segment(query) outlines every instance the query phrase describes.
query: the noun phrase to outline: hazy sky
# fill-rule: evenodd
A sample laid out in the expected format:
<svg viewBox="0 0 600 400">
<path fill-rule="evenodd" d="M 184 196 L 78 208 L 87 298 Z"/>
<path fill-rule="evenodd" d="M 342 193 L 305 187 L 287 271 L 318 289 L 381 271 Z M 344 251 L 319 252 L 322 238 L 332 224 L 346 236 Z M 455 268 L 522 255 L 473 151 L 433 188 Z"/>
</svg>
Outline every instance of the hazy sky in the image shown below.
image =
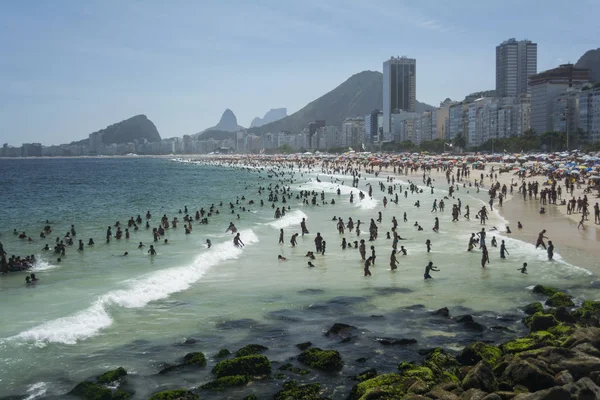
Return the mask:
<svg viewBox="0 0 600 400">
<path fill-rule="evenodd" d="M 248 126 L 254 116 L 263 116 L 270 108 L 287 107 L 290 114 L 338 85 L 354 74 L 364 70 L 382 70 L 382 62 L 393 55 L 406 55 L 417 59 L 417 98 L 434 106 L 447 97 L 460 100 L 470 92 L 495 88 L 495 46 L 507 38 L 528 39 L 538 43 L 538 70 L 549 69 L 567 61 L 575 62 L 586 50 L 600 47 L 600 1 L 582 0 L 572 3 L 554 0 L 474 0 L 369 0 L 217 0 L 159 0 L 130 1 L 126 0 L 0 0 L 0 143 L 19 145 L 23 142 L 64 143 L 86 137 L 89 133 L 137 114 L 146 114 L 156 125 L 163 138 L 198 132 L 216 124 L 225 108 L 233 109 L 240 125 Z"/>
</svg>

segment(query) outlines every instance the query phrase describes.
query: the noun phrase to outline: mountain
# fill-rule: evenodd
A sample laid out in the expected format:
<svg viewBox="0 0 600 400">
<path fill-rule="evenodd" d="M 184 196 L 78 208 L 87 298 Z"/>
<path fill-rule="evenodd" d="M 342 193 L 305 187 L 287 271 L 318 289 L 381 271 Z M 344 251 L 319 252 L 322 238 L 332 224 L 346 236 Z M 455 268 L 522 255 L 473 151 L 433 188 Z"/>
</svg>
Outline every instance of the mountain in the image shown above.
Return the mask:
<svg viewBox="0 0 600 400">
<path fill-rule="evenodd" d="M 135 116 L 120 122 L 111 125 L 94 133 L 102 134 L 102 142 L 105 144 L 115 143 L 117 144 L 134 142 L 134 140 L 141 140 L 145 139 L 149 142 L 157 142 L 161 141 L 161 137 L 156 127 L 152 121 L 148 119 L 146 115 L 137 115 Z M 80 144 L 84 145 L 88 143 L 88 139 L 85 139 L 78 142 L 74 142 L 71 144 Z"/>
<path fill-rule="evenodd" d="M 205 132 L 210 131 L 235 132 L 246 128 L 238 125 L 236 116 L 230 109 L 226 109 L 222 115 L 220 120 L 218 124 L 212 127 L 205 130 L 195 135 L 201 135 Z"/>
<path fill-rule="evenodd" d="M 307 127 L 310 122 L 316 120 L 325 120 L 327 125 L 341 126 L 344 119 L 351 117 L 364 116 L 374 110 L 383 108 L 383 73 L 375 71 L 364 71 L 354 75 L 334 89 L 310 103 L 300 110 L 280 120 L 258 127 L 249 130 L 258 134 L 283 131 L 298 132 Z M 416 101 L 415 112 L 424 112 L 435 107 Z"/>
<path fill-rule="evenodd" d="M 263 118 L 257 117 L 252 120 L 250 127 L 259 127 L 269 123 L 277 121 L 287 116 L 287 108 L 279 108 L 275 109 L 271 109 L 267 112 Z"/>
<path fill-rule="evenodd" d="M 590 50 L 585 53 L 577 62 L 575 65 L 576 68 L 585 68 L 590 69 L 590 77 L 592 82 L 600 82 L 600 48 L 596 49 Z"/>
</svg>

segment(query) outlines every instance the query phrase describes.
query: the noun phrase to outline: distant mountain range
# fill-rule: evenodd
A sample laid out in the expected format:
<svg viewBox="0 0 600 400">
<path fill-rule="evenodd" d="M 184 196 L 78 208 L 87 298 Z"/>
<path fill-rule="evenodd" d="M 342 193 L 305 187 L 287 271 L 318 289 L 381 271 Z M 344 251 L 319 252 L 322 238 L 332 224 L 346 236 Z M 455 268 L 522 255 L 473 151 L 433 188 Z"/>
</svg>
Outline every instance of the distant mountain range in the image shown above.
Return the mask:
<svg viewBox="0 0 600 400">
<path fill-rule="evenodd" d="M 374 110 L 383 108 L 383 73 L 375 71 L 364 71 L 354 75 L 334 89 L 313 101 L 297 112 L 279 120 L 262 126 L 249 129 L 249 131 L 258 134 L 283 131 L 298 132 L 307 127 L 310 122 L 316 120 L 325 120 L 327 125 L 341 126 L 345 119 L 351 117 L 365 116 Z M 416 101 L 415 112 L 422 112 L 433 109 L 435 107 Z"/>
<path fill-rule="evenodd" d="M 161 137 L 156 127 L 152 121 L 146 117 L 148 116 L 141 114 L 111 125 L 94 133 L 102 133 L 102 143 L 107 144 L 114 143 L 118 144 L 135 142 L 133 140 L 139 140 L 141 141 L 145 139 L 149 142 L 161 142 Z M 87 145 L 89 141 L 87 138 L 80 141 L 70 143 L 72 144 Z"/>
<path fill-rule="evenodd" d="M 278 108 L 276 109 L 272 109 L 267 112 L 263 118 L 257 117 L 253 119 L 250 125 L 250 128 L 262 126 L 269 123 L 277 121 L 287 116 L 287 108 Z"/>
<path fill-rule="evenodd" d="M 600 82 L 600 48 L 587 51 L 583 56 L 581 56 L 575 65 L 576 68 L 585 68 L 590 69 L 590 77 L 593 82 Z"/>
</svg>

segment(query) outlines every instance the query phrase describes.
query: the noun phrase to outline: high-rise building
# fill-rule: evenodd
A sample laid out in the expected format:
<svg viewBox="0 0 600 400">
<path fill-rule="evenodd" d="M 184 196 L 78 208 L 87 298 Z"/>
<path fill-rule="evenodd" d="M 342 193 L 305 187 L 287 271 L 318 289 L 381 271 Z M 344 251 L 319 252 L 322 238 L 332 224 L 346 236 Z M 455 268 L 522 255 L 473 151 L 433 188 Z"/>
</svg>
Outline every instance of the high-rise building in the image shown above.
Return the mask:
<svg viewBox="0 0 600 400">
<path fill-rule="evenodd" d="M 318 143 L 315 139 L 315 135 L 318 129 L 323 127 L 327 124 L 325 120 L 317 120 L 309 123 L 309 146 L 311 149 L 316 148 L 318 147 Z"/>
<path fill-rule="evenodd" d="M 586 141 L 595 143 L 600 141 L 600 85 L 595 85 L 595 87 L 586 87 L 579 93 L 579 126 L 584 132 Z"/>
<path fill-rule="evenodd" d="M 531 93 L 531 127 L 538 135 L 553 130 L 553 117 L 556 99 L 569 88 L 579 88 L 589 81 L 589 69 L 583 69 L 575 68 L 573 64 L 564 64 L 556 68 L 532 75 L 529 80 L 529 84 Z"/>
<path fill-rule="evenodd" d="M 416 59 L 404 57 L 392 57 L 383 63 L 383 133 L 391 133 L 391 114 L 395 111 L 399 110 L 409 112 L 415 112 L 416 94 Z"/>
<path fill-rule="evenodd" d="M 528 78 L 537 72 L 537 44 L 527 40 L 518 41 L 512 38 L 496 46 L 496 95 L 499 97 L 516 97 L 523 93 L 528 93 Z"/>
</svg>

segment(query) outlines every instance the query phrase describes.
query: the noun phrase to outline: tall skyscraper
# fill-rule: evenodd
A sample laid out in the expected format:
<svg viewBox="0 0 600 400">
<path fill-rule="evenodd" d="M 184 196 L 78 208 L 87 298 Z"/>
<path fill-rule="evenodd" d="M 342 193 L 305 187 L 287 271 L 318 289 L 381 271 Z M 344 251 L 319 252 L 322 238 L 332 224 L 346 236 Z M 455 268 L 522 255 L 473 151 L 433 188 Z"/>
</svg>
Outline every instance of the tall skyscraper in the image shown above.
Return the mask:
<svg viewBox="0 0 600 400">
<path fill-rule="evenodd" d="M 414 112 L 416 99 L 416 59 L 404 57 L 392 57 L 383 63 L 383 133 L 391 133 L 391 114 L 396 110 L 402 110 L 408 112 Z"/>
<path fill-rule="evenodd" d="M 528 93 L 528 77 L 537 73 L 537 44 L 527 40 L 517 41 L 513 37 L 496 47 L 496 93 L 498 97 L 517 97 L 521 94 Z"/>
</svg>

